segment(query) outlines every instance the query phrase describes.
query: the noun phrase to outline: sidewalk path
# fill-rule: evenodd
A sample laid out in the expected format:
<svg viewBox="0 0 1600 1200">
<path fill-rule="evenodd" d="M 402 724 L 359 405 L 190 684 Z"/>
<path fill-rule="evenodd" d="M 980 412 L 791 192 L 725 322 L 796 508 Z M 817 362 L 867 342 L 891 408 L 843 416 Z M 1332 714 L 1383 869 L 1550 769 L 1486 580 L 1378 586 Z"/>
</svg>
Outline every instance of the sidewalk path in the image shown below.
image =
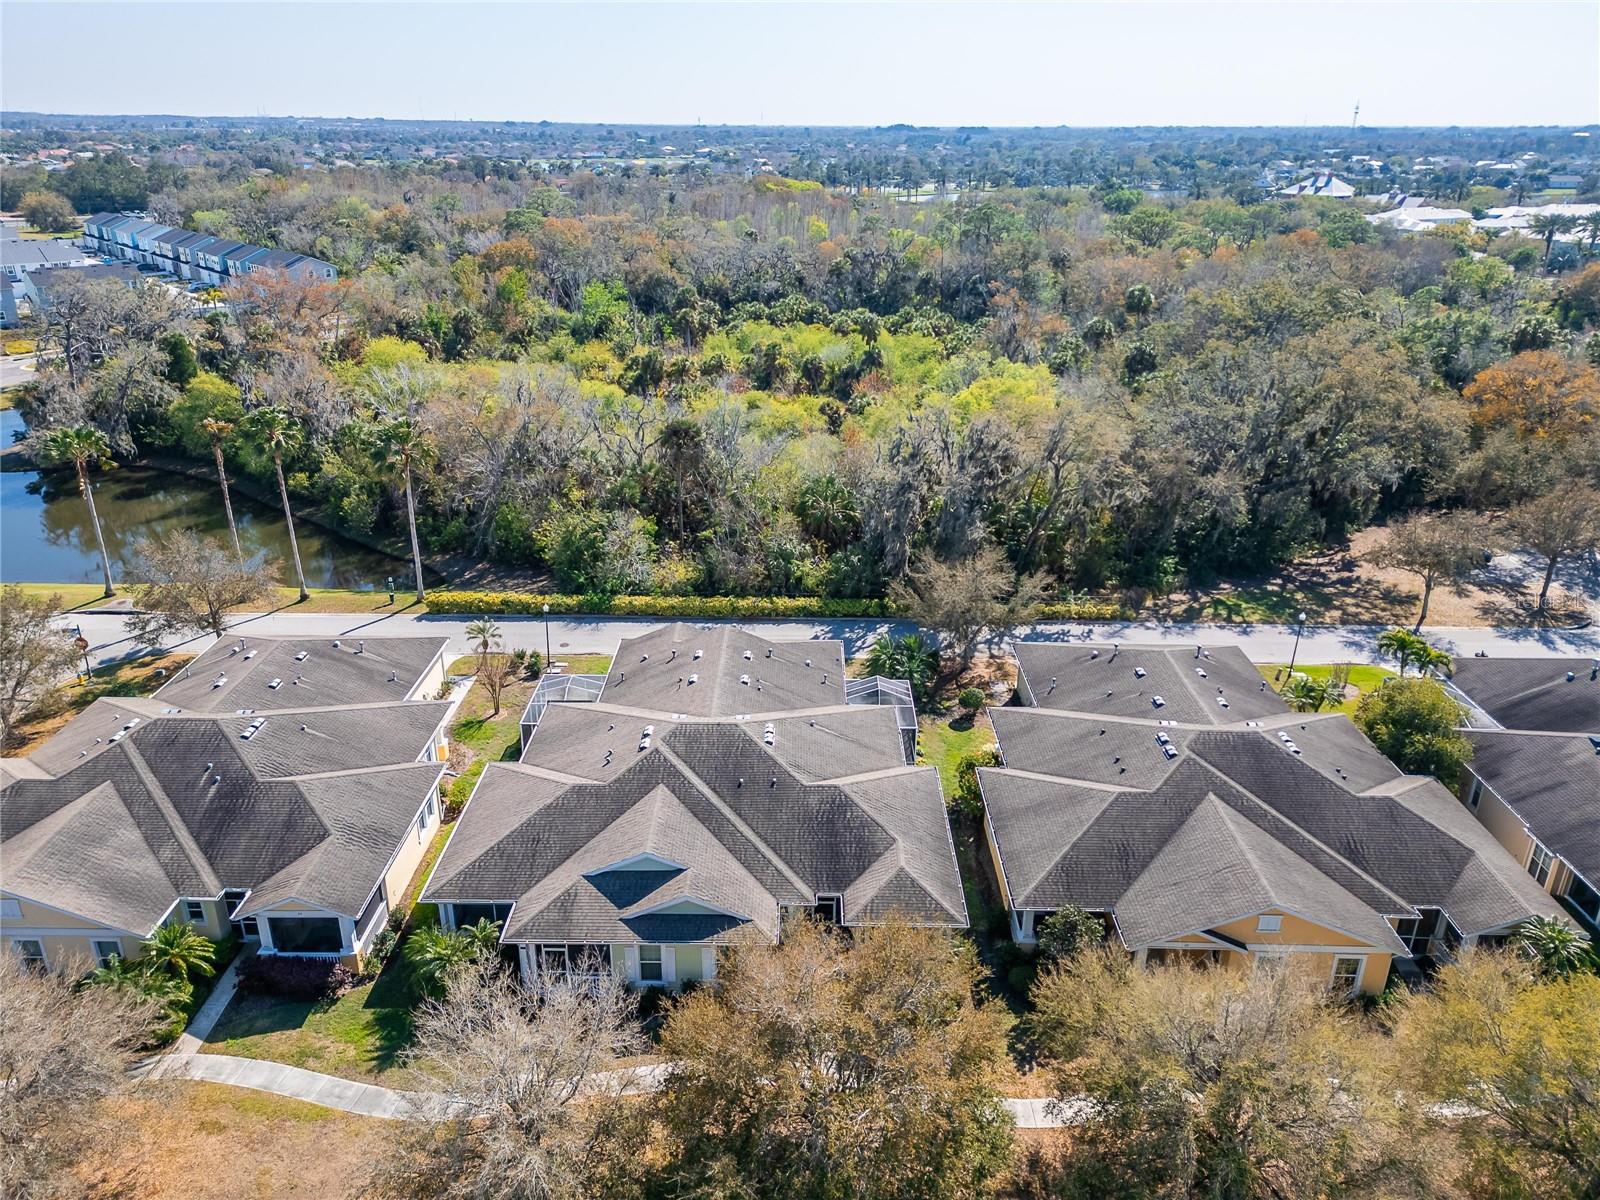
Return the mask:
<svg viewBox="0 0 1600 1200">
<path fill-rule="evenodd" d="M 424 1093 L 406 1092 L 348 1080 L 269 1061 L 214 1054 L 172 1052 L 147 1061 L 136 1073 L 141 1080 L 185 1079 L 226 1084 L 275 1094 L 354 1114 L 385 1119 L 402 1119 L 419 1107 L 444 1103 L 443 1098 Z M 1063 1113 L 1053 1101 L 1042 1099 L 1008 1099 L 1004 1102 L 1021 1129 L 1058 1128 L 1075 1122 L 1075 1114 L 1070 1104 Z M 629 1083 L 645 1089 L 658 1085 L 664 1068 L 658 1065 L 628 1069 Z"/>
<path fill-rule="evenodd" d="M 198 1053 L 235 994 L 237 986 L 237 968 L 253 951 L 248 949 L 235 956 L 216 983 L 211 993 L 171 1049 L 170 1053 L 180 1055 Z"/>
</svg>

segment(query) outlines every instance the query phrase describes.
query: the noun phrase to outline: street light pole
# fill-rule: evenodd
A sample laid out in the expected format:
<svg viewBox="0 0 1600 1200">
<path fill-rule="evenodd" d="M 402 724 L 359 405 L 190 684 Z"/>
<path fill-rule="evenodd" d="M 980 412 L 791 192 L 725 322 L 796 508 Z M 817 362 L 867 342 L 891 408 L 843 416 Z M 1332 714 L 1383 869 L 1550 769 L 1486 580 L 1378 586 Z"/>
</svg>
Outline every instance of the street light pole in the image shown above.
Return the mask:
<svg viewBox="0 0 1600 1200">
<path fill-rule="evenodd" d="M 1308 615 L 1302 610 L 1298 615 L 1298 624 L 1296 628 L 1295 640 L 1288 669 L 1292 677 L 1298 650 L 1298 646 Z"/>
<path fill-rule="evenodd" d="M 542 605 L 546 646 L 546 653 L 544 663 L 544 673 L 548 673 L 551 666 L 550 639 L 549 630 L 549 620 L 550 606 L 548 602 Z"/>
</svg>

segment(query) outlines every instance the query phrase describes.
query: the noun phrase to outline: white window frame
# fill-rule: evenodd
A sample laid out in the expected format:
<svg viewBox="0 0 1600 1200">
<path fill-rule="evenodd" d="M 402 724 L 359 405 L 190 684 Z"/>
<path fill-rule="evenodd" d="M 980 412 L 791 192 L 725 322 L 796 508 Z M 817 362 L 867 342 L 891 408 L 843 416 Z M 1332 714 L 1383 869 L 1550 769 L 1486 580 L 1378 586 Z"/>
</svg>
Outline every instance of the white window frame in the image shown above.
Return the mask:
<svg viewBox="0 0 1600 1200">
<path fill-rule="evenodd" d="M 643 984 L 662 984 L 666 983 L 665 972 L 665 947 L 661 945 L 641 944 L 638 948 L 639 981 Z M 653 967 L 657 973 L 653 979 L 646 974 L 647 967 Z M 652 951 L 655 955 L 654 959 L 646 959 L 646 951 Z"/>
<path fill-rule="evenodd" d="M 203 903 L 198 900 L 185 900 L 185 916 L 187 921 L 192 922 L 207 920 Z"/>
<path fill-rule="evenodd" d="M 1483 785 L 1481 780 L 1474 775 L 1466 800 L 1466 806 L 1472 811 L 1477 812 L 1481 801 Z"/>
<path fill-rule="evenodd" d="M 40 969 L 49 970 L 49 963 L 42 938 L 12 938 L 11 943 L 12 950 L 22 961 L 25 967 L 36 963 Z M 37 956 L 27 954 L 22 947 L 27 943 L 39 947 Z"/>
<path fill-rule="evenodd" d="M 1366 956 L 1354 954 L 1334 954 L 1330 975 L 1330 987 L 1336 991 L 1340 991 L 1339 982 L 1339 967 L 1341 962 L 1353 962 L 1357 964 L 1354 978 L 1348 988 L 1339 993 L 1346 996 L 1353 996 L 1359 991 L 1366 967 Z"/>
<path fill-rule="evenodd" d="M 1547 885 L 1554 869 L 1554 855 L 1534 838 L 1527 866 L 1528 873 L 1541 888 Z"/>
<path fill-rule="evenodd" d="M 90 947 L 92 955 L 98 967 L 105 967 L 109 965 L 108 960 L 112 955 L 120 959 L 125 958 L 120 939 L 91 939 Z M 113 947 L 109 952 L 102 952 L 101 947 Z"/>
<path fill-rule="evenodd" d="M 1263 932 L 1276 933 L 1281 932 L 1283 919 L 1281 915 L 1269 914 L 1258 915 L 1257 926 L 1257 932 Z"/>
</svg>

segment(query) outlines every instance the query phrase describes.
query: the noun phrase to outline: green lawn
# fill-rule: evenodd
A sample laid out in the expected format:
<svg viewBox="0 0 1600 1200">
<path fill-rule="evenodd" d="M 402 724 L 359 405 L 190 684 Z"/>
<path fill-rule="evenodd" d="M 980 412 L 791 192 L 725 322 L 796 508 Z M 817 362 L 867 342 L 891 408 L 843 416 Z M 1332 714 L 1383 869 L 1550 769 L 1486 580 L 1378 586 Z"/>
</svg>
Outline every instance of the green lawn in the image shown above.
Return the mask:
<svg viewBox="0 0 1600 1200">
<path fill-rule="evenodd" d="M 957 768 L 960 758 L 966 754 L 985 749 L 995 743 L 993 729 L 986 715 L 980 714 L 976 721 L 960 716 L 956 717 L 923 715 L 919 719 L 919 756 L 923 762 L 938 769 L 944 794 L 947 800 L 954 794 Z"/>
<path fill-rule="evenodd" d="M 246 605 L 235 611 L 278 610 L 299 613 L 349 613 L 421 611 L 410 592 L 398 592 L 395 604 L 390 606 L 386 592 L 328 588 L 311 588 L 309 600 L 300 602 L 296 588 L 280 587 L 272 598 Z M 90 583 L 18 583 L 29 594 L 61 594 L 63 611 L 98 608 L 104 601 L 102 585 Z M 121 597 L 128 597 L 129 589 L 119 586 L 116 593 Z"/>
<path fill-rule="evenodd" d="M 1358 695 L 1348 700 L 1336 709 L 1323 711 L 1339 711 L 1353 716 L 1359 703 L 1360 696 L 1381 686 L 1386 679 L 1393 678 L 1395 673 L 1386 667 L 1371 665 L 1352 665 L 1349 669 L 1348 683 L 1357 689 Z M 1328 679 L 1336 668 L 1331 664 L 1303 664 L 1297 663 L 1294 670 L 1315 679 Z M 1258 664 L 1258 671 L 1276 687 L 1280 687 L 1284 679 L 1274 678 L 1281 672 L 1287 672 L 1287 664 Z"/>
</svg>

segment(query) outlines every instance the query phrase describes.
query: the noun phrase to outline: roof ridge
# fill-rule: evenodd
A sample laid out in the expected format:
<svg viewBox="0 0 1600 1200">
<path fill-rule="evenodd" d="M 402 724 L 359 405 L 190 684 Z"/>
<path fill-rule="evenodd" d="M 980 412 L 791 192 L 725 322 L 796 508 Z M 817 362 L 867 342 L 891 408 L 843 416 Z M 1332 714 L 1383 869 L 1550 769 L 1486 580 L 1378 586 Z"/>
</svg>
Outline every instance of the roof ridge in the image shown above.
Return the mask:
<svg viewBox="0 0 1600 1200">
<path fill-rule="evenodd" d="M 1109 784 L 1073 777 L 1061 776 L 1004 766 L 976 767 L 978 773 L 1001 771 L 1019 777 L 1064 786 L 1076 787 L 1115 794 L 1133 793 L 1148 794 L 1152 789 Z"/>
<path fill-rule="evenodd" d="M 442 769 L 448 765 L 429 760 L 418 759 L 409 762 L 381 764 L 285 776 L 272 777 L 273 781 L 291 783 L 305 781 L 403 771 L 418 767 L 433 767 Z"/>
<path fill-rule="evenodd" d="M 737 828 L 763 856 L 767 858 L 801 895 L 816 894 L 771 847 L 728 805 L 680 758 L 663 743 L 651 752 L 660 754 Z"/>
<path fill-rule="evenodd" d="M 169 827 L 177 844 L 192 867 L 211 891 L 221 892 L 221 884 L 212 866 L 151 769 L 136 748 L 136 739 L 124 741 L 122 747 L 130 764 L 148 791 L 163 820 Z M 147 839 L 146 844 L 159 863 L 160 859 L 155 847 L 149 847 Z M 321 816 L 317 813 L 317 819 L 321 824 Z"/>
</svg>

